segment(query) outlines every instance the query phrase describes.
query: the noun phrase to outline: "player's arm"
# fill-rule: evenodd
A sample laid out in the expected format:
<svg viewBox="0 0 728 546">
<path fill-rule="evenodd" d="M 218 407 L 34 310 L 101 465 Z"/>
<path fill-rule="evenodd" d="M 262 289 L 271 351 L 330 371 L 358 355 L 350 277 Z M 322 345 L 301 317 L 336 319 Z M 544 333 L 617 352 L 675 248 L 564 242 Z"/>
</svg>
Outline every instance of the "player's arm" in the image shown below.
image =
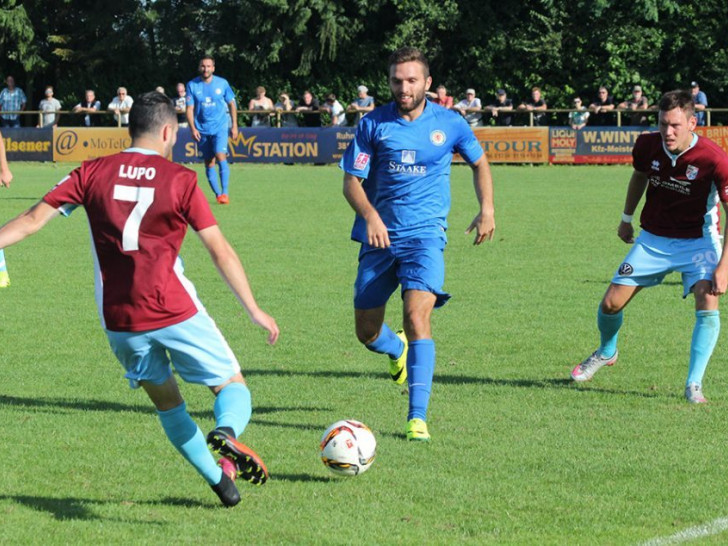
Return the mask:
<svg viewBox="0 0 728 546">
<path fill-rule="evenodd" d="M 346 199 L 355 212 L 366 221 L 367 229 L 367 236 L 368 244 L 377 248 L 386 248 L 390 246 L 390 242 L 387 228 L 376 209 L 369 200 L 362 186 L 362 179 L 349 173 L 344 173 L 343 192 Z"/>
<path fill-rule="evenodd" d="M 634 170 L 631 177 L 628 188 L 624 206 L 622 220 L 619 225 L 617 233 L 620 239 L 627 243 L 634 243 L 634 229 L 632 223 L 632 218 L 637 207 L 646 189 L 648 181 L 648 173 Z"/>
<path fill-rule="evenodd" d="M 726 293 L 728 289 L 728 237 L 723 236 L 723 242 L 722 255 L 713 273 L 712 288 L 711 293 L 716 296 L 720 296 Z M 728 226 L 728 203 L 723 202 L 722 204 L 726 219 L 726 226 Z"/>
<path fill-rule="evenodd" d="M 473 244 L 478 245 L 487 240 L 492 240 L 495 231 L 493 190 L 492 175 L 487 157 L 483 154 L 478 160 L 471 164 L 471 168 L 473 172 L 473 181 L 476 195 L 481 209 L 466 230 L 466 234 L 472 232 L 475 228 L 476 234 Z"/>
<path fill-rule="evenodd" d="M 237 110 L 235 100 L 228 101 L 229 112 L 232 120 L 231 135 L 233 139 L 237 139 L 238 133 L 238 129 Z"/>
<path fill-rule="evenodd" d="M 51 219 L 59 214 L 59 210 L 41 200 L 32 207 L 8 222 L 0 228 L 0 248 L 5 248 L 14 244 L 37 232 L 48 223 Z"/>
<path fill-rule="evenodd" d="M 192 136 L 195 141 L 200 142 L 201 136 L 195 124 L 194 115 L 194 105 L 191 104 L 186 106 L 186 117 Z"/>
<path fill-rule="evenodd" d="M 13 177 L 12 173 L 9 168 L 7 160 L 5 147 L 3 138 L 1 133 L 0 135 L 0 187 L 9 187 Z"/>
<path fill-rule="evenodd" d="M 214 225 L 199 231 L 198 235 L 210 254 L 213 262 L 220 273 L 249 316 L 252 322 L 268 331 L 268 343 L 272 345 L 277 341 L 280 332 L 276 321 L 270 316 L 259 308 L 255 300 L 243 267 L 237 255 L 224 236 L 218 226 Z"/>
</svg>

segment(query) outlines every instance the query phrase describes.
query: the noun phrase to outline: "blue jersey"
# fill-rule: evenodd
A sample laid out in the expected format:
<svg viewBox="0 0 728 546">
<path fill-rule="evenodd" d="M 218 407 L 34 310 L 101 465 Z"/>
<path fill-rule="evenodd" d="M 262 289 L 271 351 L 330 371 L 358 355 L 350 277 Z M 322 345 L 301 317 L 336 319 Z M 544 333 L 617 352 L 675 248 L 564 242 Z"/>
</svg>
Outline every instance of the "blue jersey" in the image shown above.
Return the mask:
<svg viewBox="0 0 728 546">
<path fill-rule="evenodd" d="M 390 239 L 443 237 L 447 226 L 446 218 L 450 208 L 450 183 L 449 178 L 453 152 L 457 152 L 471 165 L 483 155 L 483 151 L 472 130 L 460 114 L 426 101 L 423 113 L 412 122 L 401 117 L 394 102 L 375 109 L 359 121 L 354 140 L 349 145 L 340 163 L 340 168 L 350 174 L 364 179 L 363 187 L 369 200 L 376 209 L 387 228 Z M 367 242 L 366 224 L 363 218 L 357 215 L 353 226 L 351 238 L 360 242 Z"/>
<path fill-rule="evenodd" d="M 194 106 L 194 118 L 196 127 L 201 133 L 210 134 L 216 134 L 227 129 L 228 125 L 229 113 L 228 103 L 235 100 L 234 94 L 226 79 L 213 75 L 210 83 L 205 83 L 199 76 L 188 82 L 186 89 L 186 106 Z"/>
</svg>

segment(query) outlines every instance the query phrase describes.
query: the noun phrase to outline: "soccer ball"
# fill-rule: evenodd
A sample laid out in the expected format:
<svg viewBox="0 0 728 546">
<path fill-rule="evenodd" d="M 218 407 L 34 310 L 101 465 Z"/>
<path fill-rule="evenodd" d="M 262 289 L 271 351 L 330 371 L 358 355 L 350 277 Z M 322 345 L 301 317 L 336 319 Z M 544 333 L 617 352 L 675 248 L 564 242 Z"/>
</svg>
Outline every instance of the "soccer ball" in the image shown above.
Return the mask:
<svg viewBox="0 0 728 546">
<path fill-rule="evenodd" d="M 326 429 L 322 437 L 320 445 L 320 455 L 324 465 L 335 474 L 340 475 L 352 476 L 364 473 L 371 465 L 375 459 L 376 441 L 372 432 L 365 424 L 355 420 L 342 420 L 336 422 Z"/>
</svg>

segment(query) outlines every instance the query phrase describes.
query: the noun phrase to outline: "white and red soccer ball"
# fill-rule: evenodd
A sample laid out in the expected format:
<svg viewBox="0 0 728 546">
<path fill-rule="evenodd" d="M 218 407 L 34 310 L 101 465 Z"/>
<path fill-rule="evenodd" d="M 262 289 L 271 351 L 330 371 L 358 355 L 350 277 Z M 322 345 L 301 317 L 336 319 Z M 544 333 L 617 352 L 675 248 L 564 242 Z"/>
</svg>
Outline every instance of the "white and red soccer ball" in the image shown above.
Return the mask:
<svg viewBox="0 0 728 546">
<path fill-rule="evenodd" d="M 376 441 L 372 432 L 365 424 L 355 420 L 342 420 L 336 422 L 326 429 L 320 443 L 320 456 L 325 466 L 335 474 L 340 475 L 353 476 L 365 472 L 371 465 L 375 459 Z"/>
</svg>

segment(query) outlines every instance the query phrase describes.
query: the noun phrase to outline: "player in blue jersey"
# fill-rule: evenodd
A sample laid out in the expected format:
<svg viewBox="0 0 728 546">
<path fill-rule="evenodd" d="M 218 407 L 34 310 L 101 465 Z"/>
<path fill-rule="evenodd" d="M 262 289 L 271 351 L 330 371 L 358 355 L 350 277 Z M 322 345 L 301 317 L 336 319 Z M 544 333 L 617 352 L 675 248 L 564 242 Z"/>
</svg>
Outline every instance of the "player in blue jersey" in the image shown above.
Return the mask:
<svg viewBox="0 0 728 546">
<path fill-rule="evenodd" d="M 0 188 L 8 187 L 9 189 L 13 176 L 8 166 L 5 149 L 4 142 L 2 138 L 2 134 L 0 134 Z M 10 285 L 10 281 L 5 260 L 4 250 L 0 247 L 0 288 L 8 287 Z"/>
<path fill-rule="evenodd" d="M 230 172 L 227 160 L 228 137 L 229 129 L 234 141 L 238 135 L 237 112 L 234 94 L 226 79 L 214 75 L 216 61 L 210 56 L 205 56 L 200 60 L 199 69 L 200 75 L 187 83 L 186 90 L 186 115 L 192 136 L 198 143 L 198 149 L 203 155 L 208 180 L 219 204 L 229 204 L 228 190 Z M 219 166 L 219 176 L 215 165 Z"/>
<path fill-rule="evenodd" d="M 431 84 L 428 61 L 418 49 L 407 47 L 394 51 L 389 60 L 389 85 L 395 101 L 377 108 L 361 119 L 355 135 L 339 165 L 345 171 L 343 193 L 356 214 L 351 238 L 361 243 L 354 298 L 356 335 L 368 350 L 390 356 L 390 376 L 400 385 L 408 379 L 409 401 L 406 434 L 408 440 L 428 441 L 430 437 L 426 421 L 435 363 L 435 346 L 431 333 L 430 319 L 433 308 L 442 306 L 451 296 L 443 291 L 446 219 L 450 206 L 450 170 L 453 152 L 457 152 L 471 165 L 476 195 L 481 209 L 465 232 L 476 231 L 474 245 L 492 239 L 495 230 L 492 179 L 487 158 L 469 126 L 458 114 L 425 100 L 425 94 Z M 399 284 L 402 290 L 404 331 L 395 333 L 384 323 L 386 303 Z"/>
</svg>

